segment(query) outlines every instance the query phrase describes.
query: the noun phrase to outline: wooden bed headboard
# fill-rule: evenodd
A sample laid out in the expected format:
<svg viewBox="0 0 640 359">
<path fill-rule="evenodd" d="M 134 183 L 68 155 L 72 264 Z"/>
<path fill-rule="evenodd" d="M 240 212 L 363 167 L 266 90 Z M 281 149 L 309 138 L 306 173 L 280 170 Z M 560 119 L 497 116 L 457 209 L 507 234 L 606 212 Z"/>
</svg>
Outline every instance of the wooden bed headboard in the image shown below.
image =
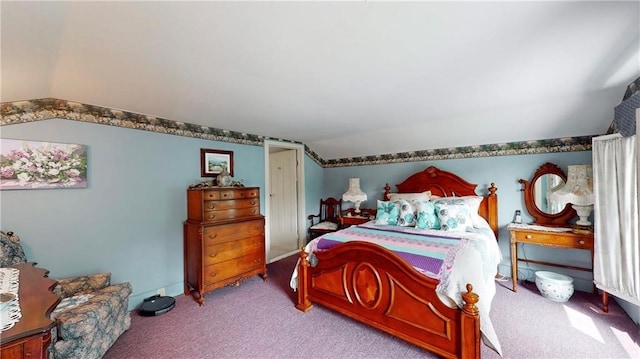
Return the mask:
<svg viewBox="0 0 640 359">
<path fill-rule="evenodd" d="M 462 196 L 466 196 L 471 195 L 476 196 L 481 195 L 476 193 L 477 184 L 473 184 L 450 172 L 440 170 L 434 166 L 430 166 L 424 170 L 410 176 L 401 183 L 396 185 L 398 193 L 417 193 L 426 191 L 430 191 L 434 195 L 445 197 Z M 482 217 L 486 219 L 498 239 L 498 204 L 495 184 L 492 182 L 488 188 L 488 192 L 481 203 L 478 212 Z M 388 194 L 392 192 L 388 182 L 385 186 L 384 200 L 388 200 Z"/>
</svg>

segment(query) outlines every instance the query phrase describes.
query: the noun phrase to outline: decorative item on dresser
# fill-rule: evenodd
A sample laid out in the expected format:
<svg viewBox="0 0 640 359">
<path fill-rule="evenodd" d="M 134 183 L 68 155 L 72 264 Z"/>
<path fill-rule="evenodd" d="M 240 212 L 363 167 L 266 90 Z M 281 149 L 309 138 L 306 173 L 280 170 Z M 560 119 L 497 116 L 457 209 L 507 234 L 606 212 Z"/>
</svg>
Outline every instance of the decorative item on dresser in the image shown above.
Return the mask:
<svg viewBox="0 0 640 359">
<path fill-rule="evenodd" d="M 569 203 L 555 201 L 554 193 L 564 188 L 567 178 L 563 171 L 556 164 L 546 163 L 538 168 L 530 182 L 523 179 L 518 180 L 523 186 L 525 205 L 530 215 L 534 218 L 534 223 L 528 224 L 510 223 L 508 227 L 510 234 L 510 246 L 512 286 L 512 291 L 517 292 L 518 270 L 518 262 L 523 262 L 589 272 L 593 273 L 594 245 L 593 231 L 577 230 L 569 225 L 569 220 L 575 216 L 576 212 Z M 591 262 L 589 267 L 582 267 L 560 263 L 518 257 L 518 244 L 535 245 L 563 249 L 576 249 L 589 250 Z"/>
<path fill-rule="evenodd" d="M 265 254 L 265 241 L 264 218 L 260 213 L 259 187 L 228 187 L 224 188 L 208 187 L 187 189 L 188 217 L 184 224 L 184 257 L 185 295 L 191 294 L 200 305 L 204 304 L 204 294 L 224 286 L 237 285 L 244 280 L 259 273 L 265 281 L 267 276 Z"/>
</svg>

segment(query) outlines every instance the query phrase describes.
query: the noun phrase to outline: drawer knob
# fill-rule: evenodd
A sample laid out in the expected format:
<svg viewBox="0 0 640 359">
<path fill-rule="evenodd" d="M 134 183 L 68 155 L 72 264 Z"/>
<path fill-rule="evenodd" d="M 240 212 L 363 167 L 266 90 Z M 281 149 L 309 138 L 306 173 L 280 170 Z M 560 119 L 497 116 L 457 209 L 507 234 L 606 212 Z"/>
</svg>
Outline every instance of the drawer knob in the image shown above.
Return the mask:
<svg viewBox="0 0 640 359">
<path fill-rule="evenodd" d="M 533 237 L 530 235 L 526 235 L 526 239 L 530 239 Z"/>
<path fill-rule="evenodd" d="M 211 209 L 215 209 L 216 208 L 215 205 L 210 205 L 206 208 Z"/>
<path fill-rule="evenodd" d="M 215 234 L 210 234 L 209 233 L 208 238 L 213 239 L 217 238 L 217 233 L 213 233 Z"/>
<path fill-rule="evenodd" d="M 212 258 L 215 258 L 217 256 L 218 252 L 217 251 L 213 253 L 211 253 L 208 255 Z"/>
<path fill-rule="evenodd" d="M 216 216 L 212 214 L 211 214 L 207 217 L 210 219 L 215 219 Z"/>
<path fill-rule="evenodd" d="M 578 243 L 581 245 L 584 245 L 585 243 L 585 241 L 584 240 L 580 240 Z"/>
<path fill-rule="evenodd" d="M 216 270 L 211 272 L 208 274 L 212 277 L 216 277 L 219 273 L 219 272 L 220 271 Z"/>
</svg>

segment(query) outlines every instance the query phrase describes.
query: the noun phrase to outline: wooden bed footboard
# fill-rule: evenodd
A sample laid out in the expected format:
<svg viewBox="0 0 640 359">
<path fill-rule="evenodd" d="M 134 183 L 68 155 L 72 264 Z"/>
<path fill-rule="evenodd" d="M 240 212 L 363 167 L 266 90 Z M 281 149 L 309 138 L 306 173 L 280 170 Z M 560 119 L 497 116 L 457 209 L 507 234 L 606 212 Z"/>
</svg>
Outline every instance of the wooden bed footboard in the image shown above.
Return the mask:
<svg viewBox="0 0 640 359">
<path fill-rule="evenodd" d="M 321 305 L 341 313 L 346 316 L 388 333 L 446 358 L 480 358 L 480 342 L 481 338 L 477 305 L 478 295 L 472 292 L 472 286 L 467 284 L 467 292 L 462 294 L 465 304 L 462 309 L 449 307 L 440 300 L 436 292 L 438 281 L 427 277 L 417 271 L 397 255 L 375 244 L 355 241 L 338 245 L 329 250 L 315 253 L 319 263 L 314 267 L 310 267 L 306 253 L 302 249 L 298 272 L 297 309 L 306 312 L 312 308 L 312 303 Z"/>
</svg>

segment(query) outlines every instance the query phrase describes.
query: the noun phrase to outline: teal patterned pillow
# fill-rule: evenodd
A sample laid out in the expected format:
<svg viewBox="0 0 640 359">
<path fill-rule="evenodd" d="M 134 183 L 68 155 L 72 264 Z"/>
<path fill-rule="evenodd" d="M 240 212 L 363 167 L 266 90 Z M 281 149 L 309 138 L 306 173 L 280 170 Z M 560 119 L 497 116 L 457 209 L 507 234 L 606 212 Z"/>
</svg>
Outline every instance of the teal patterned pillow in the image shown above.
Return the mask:
<svg viewBox="0 0 640 359">
<path fill-rule="evenodd" d="M 414 201 L 402 200 L 397 201 L 400 208 L 400 213 L 398 221 L 399 226 L 416 226 L 416 202 Z"/>
<path fill-rule="evenodd" d="M 376 217 L 375 224 L 380 225 L 397 225 L 400 214 L 400 205 L 396 202 L 387 201 L 383 201 L 377 200 L 377 212 Z"/>
<path fill-rule="evenodd" d="M 441 202 L 436 202 L 435 205 L 437 215 L 440 221 L 441 229 L 447 231 L 464 232 L 468 227 L 472 228 L 473 226 L 470 209 L 468 205 L 452 204 Z"/>
<path fill-rule="evenodd" d="M 433 202 L 425 201 L 417 201 L 417 218 L 416 227 L 420 229 L 440 229 L 441 225 L 438 217 L 436 211 L 435 205 Z"/>
</svg>

